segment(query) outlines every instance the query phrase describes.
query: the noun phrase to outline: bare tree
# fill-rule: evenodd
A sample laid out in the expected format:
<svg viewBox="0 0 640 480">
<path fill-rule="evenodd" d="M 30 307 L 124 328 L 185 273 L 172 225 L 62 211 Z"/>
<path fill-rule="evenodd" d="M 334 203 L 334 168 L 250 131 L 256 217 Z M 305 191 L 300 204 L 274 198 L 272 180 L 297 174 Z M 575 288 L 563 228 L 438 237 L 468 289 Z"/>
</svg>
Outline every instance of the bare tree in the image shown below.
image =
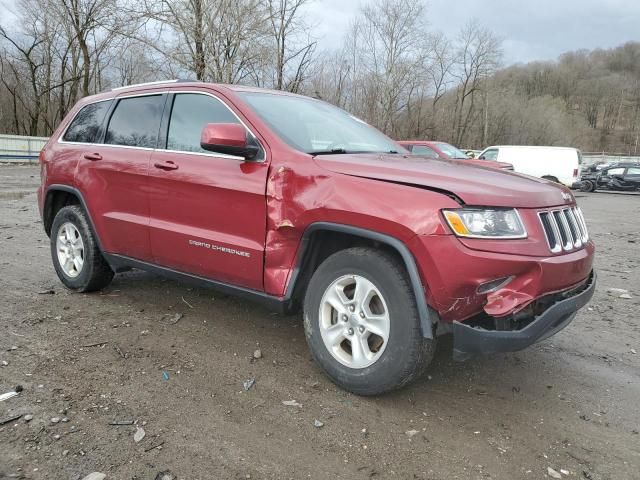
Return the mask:
<svg viewBox="0 0 640 480">
<path fill-rule="evenodd" d="M 119 32 L 123 20 L 117 16 L 120 6 L 117 0 L 58 0 L 53 3 L 58 21 L 66 22 L 71 26 L 72 38 L 76 43 L 82 55 L 82 95 L 87 97 L 91 92 L 90 83 L 93 75 L 97 83 L 100 77 L 95 75 L 95 69 L 100 67 L 99 57 L 107 48 Z"/>
<path fill-rule="evenodd" d="M 175 65 L 178 69 L 195 75 L 196 79 L 228 83 L 238 83 L 251 75 L 255 66 L 264 55 L 263 43 L 266 35 L 266 22 L 268 15 L 261 0 L 145 0 L 141 6 L 134 6 L 132 13 L 144 23 L 145 29 L 136 35 L 137 39 L 155 50 L 156 54 Z"/>
<path fill-rule="evenodd" d="M 453 71 L 453 75 L 457 82 L 456 98 L 451 137 L 456 144 L 461 144 L 469 127 L 471 121 L 476 113 L 476 99 L 478 91 L 482 88 L 483 81 L 497 70 L 502 56 L 500 41 L 491 31 L 482 27 L 477 21 L 473 20 L 462 28 L 457 39 L 456 52 L 456 61 Z"/>
<path fill-rule="evenodd" d="M 447 118 L 448 107 L 440 107 L 440 102 L 447 93 L 450 86 L 453 82 L 451 72 L 454 61 L 450 42 L 441 32 L 431 33 L 423 30 L 424 37 L 427 41 L 422 58 L 422 64 L 413 68 L 416 82 L 411 83 L 409 91 L 409 100 L 406 107 L 406 121 L 402 130 L 404 137 L 417 139 L 432 138 L 439 138 L 448 133 L 441 126 L 443 118 Z"/>
<path fill-rule="evenodd" d="M 56 40 L 61 31 L 56 23 L 43 11 L 46 6 L 35 0 L 23 0 L 17 3 L 20 13 L 19 20 L 13 32 L 9 32 L 5 27 L 0 26 L 0 39 L 5 41 L 5 50 L 2 55 L 2 83 L 12 97 L 15 131 L 31 135 L 35 135 L 50 130 L 56 118 L 50 116 L 58 113 L 51 105 L 52 94 L 56 90 L 78 79 L 68 77 L 56 78 L 57 60 L 56 56 L 58 46 Z M 26 121 L 21 121 L 21 117 L 26 117 Z"/>
<path fill-rule="evenodd" d="M 306 23 L 301 20 L 301 9 L 313 0 L 265 0 L 269 17 L 270 28 L 274 46 L 275 72 L 274 88 L 281 90 L 287 90 L 297 92 L 305 79 L 305 75 L 310 65 L 316 44 L 310 35 L 303 35 L 307 28 Z"/>
<path fill-rule="evenodd" d="M 423 1 L 399 0 L 366 0 L 349 28 L 339 49 L 319 51 L 306 7 L 314 0 L 10 0 L 0 0 L 3 7 L 14 15 L 0 17 L 0 131 L 47 136 L 79 98 L 111 86 L 186 76 L 213 82 L 250 84 L 306 93 L 343 107 L 396 138 L 437 138 L 468 147 L 492 143 L 544 143 L 632 153 L 640 151 L 640 42 L 630 42 L 613 50 L 581 50 L 561 55 L 556 61 L 535 62 L 499 70 L 502 43 L 492 32 L 471 20 L 453 40 L 429 29 Z"/>
<path fill-rule="evenodd" d="M 352 106 L 357 113 L 386 132 L 396 134 L 399 127 L 398 122 L 403 111 L 407 109 L 414 95 L 418 95 L 424 82 L 423 69 L 427 57 L 428 43 L 425 33 L 424 5 L 420 2 L 405 0 L 376 0 L 363 6 L 360 15 L 352 24 L 346 44 L 349 50 L 344 58 L 351 58 L 354 65 L 352 82 L 353 96 Z"/>
</svg>

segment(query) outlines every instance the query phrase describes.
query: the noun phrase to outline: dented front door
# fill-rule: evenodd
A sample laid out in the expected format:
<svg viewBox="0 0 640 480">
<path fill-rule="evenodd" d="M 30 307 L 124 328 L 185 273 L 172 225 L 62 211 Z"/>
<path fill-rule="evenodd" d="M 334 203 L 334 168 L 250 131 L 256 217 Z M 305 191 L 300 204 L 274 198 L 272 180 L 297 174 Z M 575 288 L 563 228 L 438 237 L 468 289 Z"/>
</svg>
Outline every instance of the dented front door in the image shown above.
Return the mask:
<svg viewBox="0 0 640 480">
<path fill-rule="evenodd" d="M 150 193 L 150 234 L 151 248 L 155 263 L 180 271 L 252 289 L 263 290 L 263 265 L 266 224 L 265 187 L 269 164 L 265 160 L 246 161 L 242 158 L 202 151 L 199 146 L 200 132 L 206 123 L 220 123 L 239 122 L 236 116 L 217 98 L 209 94 L 184 92 L 172 95 L 171 119 L 165 127 L 165 147 L 154 151 L 151 159 L 149 183 Z"/>
</svg>

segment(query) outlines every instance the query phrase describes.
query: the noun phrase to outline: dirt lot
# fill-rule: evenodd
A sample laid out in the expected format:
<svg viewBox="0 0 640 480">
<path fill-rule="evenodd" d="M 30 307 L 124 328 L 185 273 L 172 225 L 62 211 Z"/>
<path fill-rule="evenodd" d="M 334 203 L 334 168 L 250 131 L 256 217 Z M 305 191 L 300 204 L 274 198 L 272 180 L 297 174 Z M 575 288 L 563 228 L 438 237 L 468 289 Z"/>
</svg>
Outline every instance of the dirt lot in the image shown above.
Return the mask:
<svg viewBox="0 0 640 480">
<path fill-rule="evenodd" d="M 521 353 L 477 359 L 462 364 L 451 362 L 451 342 L 441 342 L 435 361 L 422 381 L 399 392 L 377 398 L 361 398 L 341 391 L 324 377 L 307 352 L 300 317 L 281 317 L 250 303 L 136 271 L 118 276 L 102 294 L 70 294 L 58 281 L 51 264 L 48 242 L 39 220 L 34 191 L 39 180 L 37 168 L 1 166 L 0 181 L 0 395 L 20 384 L 24 389 L 18 396 L 0 403 L 0 422 L 21 414 L 34 416 L 30 422 L 23 417 L 0 426 L 0 478 L 79 479 L 94 471 L 107 473 L 107 479 L 150 479 L 169 469 L 178 479 L 303 478 L 534 479 L 549 478 L 549 466 L 566 479 L 640 479 L 640 347 L 640 197 L 605 193 L 578 196 L 598 248 L 599 286 L 591 305 L 562 333 Z M 109 424 L 134 420 L 147 434 L 139 443 L 133 441 L 137 426 Z M 632 299 L 617 298 L 606 291 L 611 287 L 629 289 Z M 254 378 L 257 383 L 247 392 L 243 381 Z M 285 406 L 284 400 L 296 400 L 301 406 Z M 263 358 L 251 359 L 259 347 Z M 184 316 L 173 324 L 177 312 Z"/>
</svg>

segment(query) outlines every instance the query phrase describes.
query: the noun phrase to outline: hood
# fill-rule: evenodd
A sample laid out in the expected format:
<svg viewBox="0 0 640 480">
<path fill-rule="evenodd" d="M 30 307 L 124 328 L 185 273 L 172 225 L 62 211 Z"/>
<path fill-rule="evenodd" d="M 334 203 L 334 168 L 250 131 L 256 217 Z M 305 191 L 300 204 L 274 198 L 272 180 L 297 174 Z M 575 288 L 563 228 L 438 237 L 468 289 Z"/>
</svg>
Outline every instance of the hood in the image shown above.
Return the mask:
<svg viewBox="0 0 640 480">
<path fill-rule="evenodd" d="M 470 159 L 461 159 L 460 161 L 466 162 L 469 164 L 478 166 L 487 167 L 506 170 L 513 170 L 513 165 L 509 163 L 488 160 Z"/>
<path fill-rule="evenodd" d="M 427 159 L 414 156 L 405 156 L 398 154 L 340 154 L 314 157 L 315 162 L 321 167 L 332 172 L 376 180 L 413 185 L 451 193 L 458 197 L 467 205 L 530 208 L 541 208 L 573 203 L 573 197 L 566 188 L 545 180 L 457 161 Z"/>
</svg>

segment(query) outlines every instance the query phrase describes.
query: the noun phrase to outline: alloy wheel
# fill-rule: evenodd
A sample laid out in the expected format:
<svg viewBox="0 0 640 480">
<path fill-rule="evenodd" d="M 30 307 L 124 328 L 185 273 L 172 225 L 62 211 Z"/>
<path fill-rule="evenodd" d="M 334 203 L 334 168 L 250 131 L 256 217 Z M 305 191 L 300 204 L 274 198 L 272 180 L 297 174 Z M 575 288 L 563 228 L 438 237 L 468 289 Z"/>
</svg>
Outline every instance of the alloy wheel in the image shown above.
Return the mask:
<svg viewBox="0 0 640 480">
<path fill-rule="evenodd" d="M 388 342 L 390 330 L 390 319 L 387 305 L 379 289 L 368 279 L 359 275 L 345 275 L 332 282 L 326 290 L 320 303 L 319 319 L 321 335 L 326 348 L 336 360 L 348 367 L 356 369 L 366 368 L 376 362 L 384 351 Z"/>
<path fill-rule="evenodd" d="M 81 273 L 84 263 L 84 244 L 80 232 L 72 222 L 66 222 L 61 225 L 58 231 L 56 239 L 56 249 L 59 264 L 65 274 L 71 278 L 75 278 Z"/>
</svg>

